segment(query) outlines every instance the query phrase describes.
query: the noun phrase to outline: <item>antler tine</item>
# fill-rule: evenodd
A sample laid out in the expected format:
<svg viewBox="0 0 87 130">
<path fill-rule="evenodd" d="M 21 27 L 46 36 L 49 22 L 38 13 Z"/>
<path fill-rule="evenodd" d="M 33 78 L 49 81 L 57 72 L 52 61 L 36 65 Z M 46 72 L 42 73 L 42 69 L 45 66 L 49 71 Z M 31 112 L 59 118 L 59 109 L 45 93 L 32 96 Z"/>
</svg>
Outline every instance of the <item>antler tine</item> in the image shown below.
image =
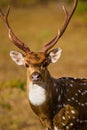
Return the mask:
<svg viewBox="0 0 87 130">
<path fill-rule="evenodd" d="M 70 14 L 64 6 L 63 5 L 63 9 L 65 16 L 65 20 L 63 25 L 61 29 L 59 30 L 58 31 L 57 35 L 48 43 L 46 44 L 42 50 L 42 52 L 46 52 L 54 46 L 58 41 L 65 31 L 71 19 L 73 14 L 74 14 L 75 11 L 77 6 L 78 0 L 74 0 L 74 3 L 72 8 L 70 12 Z"/>
<path fill-rule="evenodd" d="M 2 19 L 3 20 L 6 27 L 7 28 L 9 37 L 11 40 L 15 45 L 26 53 L 29 53 L 30 51 L 30 49 L 20 40 L 16 37 L 11 28 L 8 21 L 9 11 L 10 13 L 10 7 L 9 7 L 6 14 L 3 13 L 1 9 L 0 10 L 0 15 Z"/>
</svg>

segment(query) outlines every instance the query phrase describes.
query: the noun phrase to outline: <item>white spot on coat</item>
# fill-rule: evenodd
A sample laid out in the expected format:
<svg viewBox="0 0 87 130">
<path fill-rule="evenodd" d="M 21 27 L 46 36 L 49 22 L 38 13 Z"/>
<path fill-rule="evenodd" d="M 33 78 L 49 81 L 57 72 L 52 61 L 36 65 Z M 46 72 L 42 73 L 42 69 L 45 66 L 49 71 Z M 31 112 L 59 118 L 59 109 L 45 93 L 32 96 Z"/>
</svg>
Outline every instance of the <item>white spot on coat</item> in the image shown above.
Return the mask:
<svg viewBox="0 0 87 130">
<path fill-rule="evenodd" d="M 78 102 L 78 100 L 74 100 L 76 101 L 77 104 Z"/>
<path fill-rule="evenodd" d="M 67 101 L 71 101 L 72 100 L 68 98 Z"/>
<path fill-rule="evenodd" d="M 60 102 L 61 98 L 60 94 L 58 97 L 58 102 Z"/>
<path fill-rule="evenodd" d="M 70 111 L 72 112 L 70 113 L 75 114 L 75 111 L 73 110 Z"/>
<path fill-rule="evenodd" d="M 74 116 L 71 118 L 75 119 L 77 117 Z"/>
<path fill-rule="evenodd" d="M 61 124 L 64 126 L 67 124 L 63 123 Z"/>
<path fill-rule="evenodd" d="M 54 85 L 55 88 L 57 86 L 55 82 Z"/>
<path fill-rule="evenodd" d="M 56 92 L 58 92 L 58 88 L 56 88 Z"/>
<path fill-rule="evenodd" d="M 73 100 L 74 100 L 74 97 L 70 98 Z"/>
<path fill-rule="evenodd" d="M 66 126 L 66 130 L 69 130 L 69 126 Z"/>
<path fill-rule="evenodd" d="M 63 116 L 62 119 L 65 120 L 65 116 Z"/>
<path fill-rule="evenodd" d="M 70 87 L 73 87 L 73 84 L 70 84 Z"/>
<path fill-rule="evenodd" d="M 56 126 L 54 126 L 54 130 L 58 130 Z"/>
<path fill-rule="evenodd" d="M 70 126 L 73 126 L 75 124 L 71 123 L 70 122 Z"/>
<path fill-rule="evenodd" d="M 75 93 L 75 96 L 78 96 L 78 93 Z"/>
</svg>

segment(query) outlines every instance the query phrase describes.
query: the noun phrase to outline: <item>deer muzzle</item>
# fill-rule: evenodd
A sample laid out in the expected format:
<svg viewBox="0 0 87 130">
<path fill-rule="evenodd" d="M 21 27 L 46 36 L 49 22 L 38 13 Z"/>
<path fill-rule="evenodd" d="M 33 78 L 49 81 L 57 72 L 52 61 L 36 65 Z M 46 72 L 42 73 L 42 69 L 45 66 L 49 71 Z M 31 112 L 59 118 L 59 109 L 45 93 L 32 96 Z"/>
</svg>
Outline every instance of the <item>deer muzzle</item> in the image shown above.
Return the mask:
<svg viewBox="0 0 87 130">
<path fill-rule="evenodd" d="M 33 83 L 36 83 L 41 81 L 42 79 L 42 77 L 40 73 L 38 72 L 33 72 L 31 76 L 31 79 Z"/>
</svg>

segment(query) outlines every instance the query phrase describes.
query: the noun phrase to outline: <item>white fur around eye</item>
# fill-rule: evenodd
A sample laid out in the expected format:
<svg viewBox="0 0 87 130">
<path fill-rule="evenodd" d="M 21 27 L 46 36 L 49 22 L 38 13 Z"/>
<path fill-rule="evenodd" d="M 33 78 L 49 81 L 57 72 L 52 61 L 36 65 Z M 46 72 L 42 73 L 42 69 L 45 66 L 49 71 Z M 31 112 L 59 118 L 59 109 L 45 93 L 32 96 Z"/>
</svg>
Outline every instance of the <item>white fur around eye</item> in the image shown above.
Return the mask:
<svg viewBox="0 0 87 130">
<path fill-rule="evenodd" d="M 59 48 L 57 49 L 53 49 L 55 50 L 51 51 L 49 55 L 52 63 L 58 62 L 56 61 L 60 58 L 62 50 L 63 49 Z"/>
</svg>

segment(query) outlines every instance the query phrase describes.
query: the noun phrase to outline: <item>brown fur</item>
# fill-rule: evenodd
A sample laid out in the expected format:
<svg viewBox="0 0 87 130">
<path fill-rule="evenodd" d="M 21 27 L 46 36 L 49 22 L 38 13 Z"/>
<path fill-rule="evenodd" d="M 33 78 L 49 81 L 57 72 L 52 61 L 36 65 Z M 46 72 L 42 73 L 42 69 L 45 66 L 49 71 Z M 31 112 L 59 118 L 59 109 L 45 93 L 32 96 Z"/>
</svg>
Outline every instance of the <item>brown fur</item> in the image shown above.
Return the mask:
<svg viewBox="0 0 87 130">
<path fill-rule="evenodd" d="M 44 61 L 47 60 L 47 56 L 46 58 L 45 55 L 42 54 L 40 57 L 39 54 L 32 53 L 34 54 L 30 56 L 29 55 L 28 60 L 27 60 L 31 67 L 27 68 L 28 80 L 28 88 L 31 81 L 30 76 L 33 72 L 40 72 L 42 76 L 42 80 L 39 82 L 45 83 L 45 88 L 44 88 L 46 92 L 46 100 L 42 105 L 38 106 L 36 106 L 31 103 L 30 104 L 31 107 L 34 112 L 38 117 L 41 122 L 42 125 L 49 130 L 54 130 L 55 125 L 59 130 L 73 130 L 73 128 L 76 128 L 76 130 L 81 127 L 82 127 L 81 130 L 87 130 L 85 129 L 84 128 L 84 123 L 86 127 L 87 113 L 87 106 L 86 102 L 87 94 L 86 92 L 83 96 L 80 94 L 79 95 L 79 90 L 82 90 L 80 91 L 85 92 L 87 88 L 87 79 L 80 79 L 68 78 L 64 78 L 56 79 L 52 78 L 48 70 L 47 71 L 47 67 L 43 68 L 40 66 L 43 66 Z M 75 103 L 77 102 L 75 101 L 79 99 L 79 103 Z M 77 92 L 78 96 L 74 96 Z M 80 104 L 84 104 L 84 106 L 79 105 L 80 102 Z M 67 100 L 70 99 L 70 101 Z M 83 123 L 80 122 L 83 121 Z M 60 94 L 60 98 L 59 96 Z"/>
</svg>

